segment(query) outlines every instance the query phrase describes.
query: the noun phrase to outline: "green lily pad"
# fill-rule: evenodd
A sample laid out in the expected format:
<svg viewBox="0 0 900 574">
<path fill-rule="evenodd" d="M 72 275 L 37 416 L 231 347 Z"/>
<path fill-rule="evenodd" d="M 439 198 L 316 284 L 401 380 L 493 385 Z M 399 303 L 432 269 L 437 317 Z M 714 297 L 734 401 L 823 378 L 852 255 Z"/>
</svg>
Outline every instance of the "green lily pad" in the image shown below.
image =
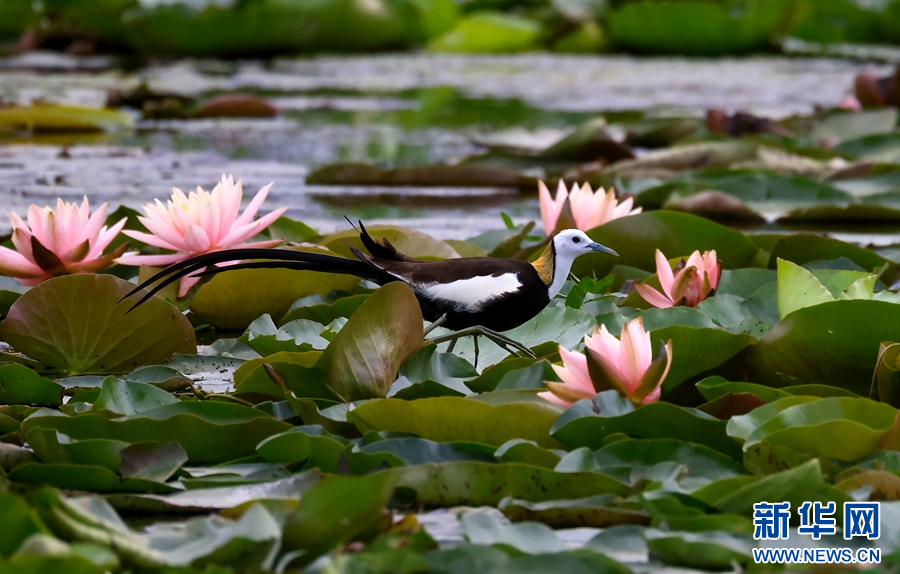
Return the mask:
<svg viewBox="0 0 900 574">
<path fill-rule="evenodd" d="M 46 365 L 71 373 L 100 372 L 128 372 L 141 365 L 156 363 L 168 359 L 175 353 L 195 353 L 196 347 L 193 327 L 177 308 L 161 300 L 153 298 L 130 312 L 132 301 L 120 301 L 133 288 L 132 284 L 110 275 L 84 275 L 57 276 L 33 288 L 16 301 L 6 319 L 0 326 L 0 336 L 15 348 Z"/>
<path fill-rule="evenodd" d="M 441 52 L 465 52 L 488 53 L 520 52 L 535 48 L 540 32 L 540 23 L 516 15 L 485 11 L 474 13 L 458 21 L 454 28 L 432 41 L 428 46 L 430 50 Z"/>
<path fill-rule="evenodd" d="M 135 124 L 132 117 L 118 110 L 90 108 L 81 106 L 62 105 L 40 102 L 27 106 L 10 105 L 0 107 L 0 129 L 26 130 L 40 132 L 97 132 L 130 129 Z"/>
<path fill-rule="evenodd" d="M 494 457 L 501 462 L 521 463 L 551 469 L 555 468 L 565 454 L 565 451 L 545 449 L 537 445 L 534 441 L 530 441 L 522 439 L 511 439 L 499 447 L 494 453 Z"/>
<path fill-rule="evenodd" d="M 781 398 L 790 396 L 793 394 L 781 389 L 777 389 L 753 383 L 739 382 L 730 382 L 723 378 L 718 376 L 708 377 L 696 383 L 696 387 L 703 396 L 710 401 L 717 399 L 731 393 L 748 393 L 753 394 L 762 398 L 767 402 L 773 402 Z"/>
<path fill-rule="evenodd" d="M 740 447 L 725 434 L 726 423 L 699 411 L 663 402 L 652 403 L 637 409 L 630 401 L 620 398 L 614 390 L 598 394 L 593 401 L 581 400 L 558 418 L 551 431 L 552 437 L 572 448 L 585 447 L 596 450 L 602 447 L 606 438 L 613 434 L 620 433 L 638 438 L 678 439 L 703 445 L 736 459 L 740 459 Z"/>
<path fill-rule="evenodd" d="M 563 457 L 554 470 L 561 472 L 597 471 L 612 477 L 624 483 L 633 485 L 643 481 L 659 481 L 667 491 L 689 493 L 717 480 L 747 473 L 738 462 L 707 447 L 678 440 L 664 439 L 649 440 L 643 439 L 625 439 L 606 446 L 595 452 L 583 448 L 575 450 Z"/>
<path fill-rule="evenodd" d="M 650 552 L 668 565 L 689 568 L 722 570 L 729 568 L 733 563 L 746 565 L 752 561 L 751 549 L 756 547 L 752 537 L 733 534 L 725 532 L 699 532 L 695 533 L 666 531 L 653 529 L 648 529 L 644 534 Z"/>
<path fill-rule="evenodd" d="M 554 528 L 595 527 L 605 528 L 626 524 L 649 524 L 650 517 L 641 509 L 619 502 L 613 494 L 605 494 L 582 499 L 568 500 L 555 500 L 536 502 L 511 498 L 505 498 L 498 507 L 512 522 L 535 521 L 543 523 Z"/>
<path fill-rule="evenodd" d="M 400 379 L 392 385 L 388 396 L 408 399 L 423 398 L 427 396 L 465 396 L 471 394 L 465 382 L 479 375 L 474 367 L 462 358 L 450 353 L 439 353 L 436 345 L 426 345 L 414 354 L 399 372 Z M 430 390 L 423 387 L 439 387 Z"/>
<path fill-rule="evenodd" d="M 369 296 L 367 293 L 339 298 L 332 303 L 321 302 L 313 304 L 303 304 L 307 299 L 299 300 L 293 304 L 291 309 L 281 318 L 281 325 L 299 319 L 307 319 L 316 321 L 326 326 L 338 318 L 349 318 Z M 321 296 L 309 296 L 311 298 Z"/>
<path fill-rule="evenodd" d="M 458 254 L 446 243 L 421 232 L 397 226 L 373 225 L 365 227 L 373 238 L 378 241 L 386 239 L 400 252 L 411 257 L 425 259 L 440 259 L 459 258 Z M 350 244 L 363 252 L 367 252 L 356 230 L 349 230 L 324 236 L 318 243 L 345 257 L 355 258 L 350 249 Z"/>
<path fill-rule="evenodd" d="M 358 278 L 345 275 L 308 271 L 298 271 L 286 269 L 239 269 L 218 274 L 200 287 L 191 302 L 191 311 L 197 314 L 199 319 L 223 329 L 244 329 L 260 316 L 266 314 L 278 319 L 285 315 L 293 302 L 311 294 L 327 294 L 334 290 L 347 291 L 359 282 Z"/>
<path fill-rule="evenodd" d="M 679 325 L 664 328 L 652 331 L 651 335 L 655 348 L 662 341 L 673 340 L 672 363 L 663 385 L 663 391 L 668 392 L 692 377 L 721 365 L 755 342 L 755 338 L 745 333 L 731 333 L 723 329 L 713 328 L 697 328 Z"/>
<path fill-rule="evenodd" d="M 889 280 L 896 267 L 893 263 L 869 250 L 861 247 L 834 239 L 808 234 L 795 234 L 778 239 L 773 245 L 768 267 L 775 268 L 779 258 L 789 261 L 801 266 L 811 262 L 820 261 L 831 261 L 844 257 L 852 261 L 867 271 L 872 271 L 886 264 L 889 266 L 888 277 L 882 280 Z"/>
<path fill-rule="evenodd" d="M 264 314 L 250 324 L 245 333 L 238 339 L 264 357 L 283 351 L 290 352 L 301 352 L 313 350 L 324 350 L 328 345 L 329 341 L 320 335 L 324 329 L 320 323 L 306 319 L 298 319 L 286 323 L 277 328 L 269 314 Z"/>
<path fill-rule="evenodd" d="M 534 441 L 540 446 L 554 448 L 560 445 L 547 434 L 559 413 L 558 409 L 548 403 L 518 402 L 494 406 L 470 399 L 458 397 L 439 397 L 406 401 L 398 399 L 387 399 L 368 402 L 350 411 L 348 417 L 363 433 L 373 431 L 409 432 L 434 441 L 464 441 L 499 446 L 512 438 L 521 438 Z"/>
<path fill-rule="evenodd" d="M 40 463 L 42 464 L 28 464 L 17 467 L 10 474 L 10 480 L 28 485 L 48 485 L 68 490 L 77 490 L 106 493 L 127 492 L 147 492 L 161 494 L 173 492 L 181 489 L 158 482 L 141 478 L 123 478 L 107 468 L 96 466 Z"/>
<path fill-rule="evenodd" d="M 868 396 L 881 342 L 897 339 L 897 324 L 900 319 L 900 306 L 882 301 L 849 300 L 830 302 L 797 310 L 789 315 L 752 348 L 748 359 L 749 380 L 777 388 L 806 384 L 824 384 L 848 390 L 862 396 Z"/>
<path fill-rule="evenodd" d="M 762 441 L 778 446 L 785 446 L 802 453 L 809 453 L 822 458 L 852 461 L 881 450 L 895 426 L 898 414 L 897 409 L 885 404 L 862 398 L 837 398 L 789 397 L 765 405 L 745 415 L 733 417 L 729 422 L 728 431 L 729 435 L 744 442 L 744 450 Z"/>
<path fill-rule="evenodd" d="M 723 512 L 751 516 L 753 512 L 753 505 L 761 501 L 786 501 L 791 503 L 791 508 L 797 508 L 806 501 L 837 502 L 836 518 L 840 522 L 842 514 L 842 504 L 847 498 L 839 491 L 827 483 L 824 479 L 818 459 L 813 459 L 795 468 L 754 480 L 750 477 L 742 477 L 735 479 L 726 479 L 718 484 L 714 483 L 694 493 L 694 497 L 714 506 Z"/>
<path fill-rule="evenodd" d="M 306 491 L 295 511 L 285 518 L 283 550 L 309 549 L 313 551 L 323 551 L 335 545 L 347 542 L 387 518 L 386 528 L 391 525 L 391 520 L 381 512 L 393 494 L 398 482 L 396 477 L 388 472 L 362 477 L 333 477 L 319 482 Z"/>
<path fill-rule="evenodd" d="M 757 250 L 743 234 L 702 218 L 688 214 L 666 211 L 659 211 L 639 214 L 614 220 L 588 232 L 592 239 L 619 252 L 620 258 L 594 254 L 584 255 L 576 260 L 573 271 L 579 277 L 592 274 L 598 277 L 604 277 L 610 273 L 614 265 L 625 265 L 655 272 L 655 251 L 663 245 L 667 257 L 689 256 L 694 250 L 702 251 L 715 249 L 725 268 L 734 268 L 746 265 L 756 254 Z"/>
<path fill-rule="evenodd" d="M 88 412 L 69 417 L 52 411 L 43 411 L 29 417 L 22 425 L 22 432 L 26 434 L 33 428 L 56 430 L 76 440 L 99 439 L 112 439 L 132 444 L 140 442 L 178 442 L 188 454 L 190 460 L 193 464 L 222 462 L 256 454 L 256 447 L 264 438 L 292 428 L 289 424 L 276 420 L 262 411 L 235 404 L 206 401 L 193 403 L 181 402 L 161 407 L 135 415 L 110 420 L 98 413 Z"/>
<path fill-rule="evenodd" d="M 285 389 L 295 391 L 299 397 L 323 398 L 337 400 L 336 396 L 317 378 L 310 375 L 312 368 L 321 356 L 320 351 L 297 352 L 281 352 L 262 358 L 250 360 L 240 365 L 234 374 L 235 393 L 244 395 L 253 394 L 263 394 L 280 400 L 285 398 Z M 274 382 L 264 364 L 270 365 L 284 380 L 284 389 Z"/>
<path fill-rule="evenodd" d="M 93 410 L 107 410 L 124 415 L 133 415 L 163 406 L 180 402 L 179 400 L 167 392 L 147 383 L 125 381 L 112 377 L 108 377 L 103 381 L 101 393 L 93 405 Z"/>
<path fill-rule="evenodd" d="M 264 439 L 257 447 L 257 451 L 266 461 L 278 463 L 291 463 L 306 462 L 305 468 L 317 467 L 326 472 L 337 472 L 339 459 L 349 441 L 342 437 L 330 434 L 318 425 L 298 426 L 290 430 Z"/>
<path fill-rule="evenodd" d="M 405 283 L 395 282 L 383 286 L 367 299 L 341 330 L 316 363 L 315 369 L 325 377 L 329 389 L 344 402 L 385 396 L 398 375 L 401 368 L 423 345 L 423 321 L 419 304 L 412 290 Z"/>
<path fill-rule="evenodd" d="M 495 462 L 493 447 L 471 442 L 437 442 L 414 437 L 390 438 L 363 445 L 358 443 L 347 456 L 352 472 L 357 473 L 368 472 L 386 463 L 392 467 L 401 466 L 412 466 L 433 463 L 441 463 L 457 461 L 480 461 Z"/>
<path fill-rule="evenodd" d="M 549 526 L 536 522 L 527 522 L 519 524 L 504 524 L 484 512 L 473 512 L 462 517 L 460 521 L 460 528 L 463 535 L 470 543 L 508 547 L 522 553 L 532 553 L 559 552 L 565 548 L 564 543 Z"/>
<path fill-rule="evenodd" d="M 538 502 L 542 501 L 585 498 L 601 494 L 627 495 L 630 488 L 612 478 L 598 473 L 560 473 L 527 465 L 507 463 L 497 464 L 475 461 L 460 461 L 438 464 L 430 464 L 390 469 L 382 472 L 396 475 L 398 479 L 397 485 L 416 490 L 416 501 L 428 507 L 443 506 L 496 506 L 506 496 Z"/>
<path fill-rule="evenodd" d="M 900 360 L 900 344 L 886 344 L 882 343 L 875 372 L 877 381 L 878 399 L 900 409 L 900 367 Z"/>
<path fill-rule="evenodd" d="M 731 53 L 739 53 L 762 49 L 770 45 L 770 38 L 780 27 L 788 22 L 792 14 L 793 4 L 776 0 L 754 0 L 740 3 L 728 2 L 656 0 L 639 0 L 626 3 L 610 13 L 610 34 L 615 44 L 633 50 L 657 53 L 673 53 L 703 55 L 719 55 Z"/>
<path fill-rule="evenodd" d="M 62 403 L 62 386 L 40 376 L 34 371 L 23 365 L 15 364 L 0 365 L 0 404 L 12 405 L 19 404 L 57 406 Z"/>
</svg>

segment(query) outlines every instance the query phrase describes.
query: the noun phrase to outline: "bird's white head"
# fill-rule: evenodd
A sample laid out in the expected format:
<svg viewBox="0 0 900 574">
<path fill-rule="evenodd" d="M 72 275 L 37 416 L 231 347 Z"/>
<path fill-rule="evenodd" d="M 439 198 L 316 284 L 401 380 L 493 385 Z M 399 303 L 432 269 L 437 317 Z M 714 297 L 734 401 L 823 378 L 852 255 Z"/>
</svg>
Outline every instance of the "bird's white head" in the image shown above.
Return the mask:
<svg viewBox="0 0 900 574">
<path fill-rule="evenodd" d="M 553 247 L 553 267 L 552 282 L 549 287 L 549 294 L 552 299 L 559 292 L 570 272 L 574 260 L 581 255 L 594 252 L 608 253 L 617 256 L 617 252 L 612 249 L 592 240 L 585 232 L 575 229 L 566 229 L 555 235 L 552 241 Z"/>
</svg>

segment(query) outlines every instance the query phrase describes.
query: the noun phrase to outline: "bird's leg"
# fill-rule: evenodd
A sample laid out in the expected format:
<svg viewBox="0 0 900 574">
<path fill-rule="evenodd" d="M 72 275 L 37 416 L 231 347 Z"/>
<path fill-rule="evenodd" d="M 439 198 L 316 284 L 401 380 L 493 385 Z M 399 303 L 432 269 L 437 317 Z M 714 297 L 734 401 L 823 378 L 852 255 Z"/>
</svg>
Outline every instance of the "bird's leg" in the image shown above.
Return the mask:
<svg viewBox="0 0 900 574">
<path fill-rule="evenodd" d="M 474 335 L 473 334 L 474 356 L 474 362 L 473 366 L 476 370 L 477 369 L 477 365 L 479 353 L 478 342 L 478 334 Z"/>
<path fill-rule="evenodd" d="M 429 340 L 436 344 L 451 341 L 451 345 L 447 352 L 451 352 L 456 341 L 463 337 L 480 335 L 487 338 L 511 354 L 516 355 L 517 353 L 509 348 L 511 347 L 519 351 L 525 355 L 532 358 L 536 358 L 536 355 L 527 347 L 518 342 L 490 329 L 480 326 L 473 326 L 456 332 Z"/>
<path fill-rule="evenodd" d="M 448 347 L 447 352 L 452 354 L 454 347 L 455 349 L 455 345 L 459 338 L 453 338 L 451 339 L 450 340 L 450 344 Z M 435 344 L 439 344 L 435 338 L 434 340 Z"/>
<path fill-rule="evenodd" d="M 422 336 L 426 336 L 433 330 L 444 323 L 447 319 L 447 313 L 443 313 L 438 319 L 433 322 L 427 327 L 425 329 Z"/>
</svg>

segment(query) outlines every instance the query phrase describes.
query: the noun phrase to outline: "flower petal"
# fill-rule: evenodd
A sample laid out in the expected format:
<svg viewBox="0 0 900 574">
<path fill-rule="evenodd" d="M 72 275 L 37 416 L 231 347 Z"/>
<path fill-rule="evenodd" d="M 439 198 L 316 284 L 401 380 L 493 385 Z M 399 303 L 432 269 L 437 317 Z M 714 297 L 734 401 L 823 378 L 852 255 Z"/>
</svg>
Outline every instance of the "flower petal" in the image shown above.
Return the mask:
<svg viewBox="0 0 900 574">
<path fill-rule="evenodd" d="M 141 265 L 156 266 L 167 266 L 179 262 L 188 258 L 191 255 L 187 253 L 175 253 L 177 254 L 154 255 L 147 255 L 127 254 L 115 259 L 117 264 L 137 266 Z"/>
<path fill-rule="evenodd" d="M 248 224 L 251 222 L 261 206 L 262 206 L 269 191 L 274 183 L 270 183 L 259 190 L 245 210 L 236 220 L 232 230 L 236 227 L 240 227 Z"/>
<path fill-rule="evenodd" d="M 226 247 L 241 242 L 254 236 L 273 223 L 287 211 L 287 206 L 276 210 L 245 226 L 234 228 L 219 244 L 220 247 Z"/>
<path fill-rule="evenodd" d="M 200 225 L 192 225 L 185 234 L 184 241 L 187 251 L 198 253 L 202 253 L 208 250 L 211 246 L 211 241 L 205 230 Z"/>
<path fill-rule="evenodd" d="M 673 302 L 654 288 L 644 284 L 635 283 L 634 287 L 639 294 L 643 299 L 654 307 L 659 309 L 668 308 L 673 306 Z"/>
<path fill-rule="evenodd" d="M 669 299 L 674 301 L 672 294 L 672 286 L 674 282 L 674 275 L 672 269 L 663 253 L 658 248 L 655 254 L 655 258 L 657 270 L 657 274 L 661 287 L 663 291 Z"/>
</svg>

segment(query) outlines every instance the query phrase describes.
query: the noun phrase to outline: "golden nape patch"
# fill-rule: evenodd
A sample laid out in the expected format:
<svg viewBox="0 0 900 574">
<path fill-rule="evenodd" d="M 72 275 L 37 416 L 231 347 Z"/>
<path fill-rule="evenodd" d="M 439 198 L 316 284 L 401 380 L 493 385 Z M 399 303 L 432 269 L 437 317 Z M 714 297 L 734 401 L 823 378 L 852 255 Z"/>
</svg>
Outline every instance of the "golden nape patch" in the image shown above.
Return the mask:
<svg viewBox="0 0 900 574">
<path fill-rule="evenodd" d="M 551 242 L 544 250 L 539 258 L 532 263 L 540 278 L 544 284 L 548 286 L 552 284 L 554 275 L 554 254 L 553 245 Z"/>
</svg>

